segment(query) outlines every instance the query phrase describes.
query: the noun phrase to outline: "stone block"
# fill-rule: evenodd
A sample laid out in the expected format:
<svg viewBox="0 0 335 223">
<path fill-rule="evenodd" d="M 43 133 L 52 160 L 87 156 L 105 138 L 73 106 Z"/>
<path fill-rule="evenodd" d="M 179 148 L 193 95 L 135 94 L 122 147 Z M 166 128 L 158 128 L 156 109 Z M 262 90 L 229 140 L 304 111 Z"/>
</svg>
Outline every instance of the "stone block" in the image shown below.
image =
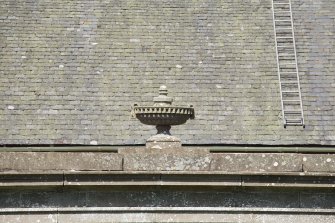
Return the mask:
<svg viewBox="0 0 335 223">
<path fill-rule="evenodd" d="M 12 214 L 0 215 L 0 222 L 7 223 L 20 223 L 24 222 L 35 223 L 42 223 L 40 222 L 47 223 L 55 223 L 59 222 L 58 219 L 58 215 L 55 211 L 54 213 L 46 214 L 38 214 L 18 213 Z M 17 209 L 17 212 L 21 211 L 19 210 L 21 209 Z"/>
<path fill-rule="evenodd" d="M 87 207 L 140 207 L 159 207 L 170 206 L 168 207 L 177 206 L 185 206 L 185 193 L 181 192 L 169 191 L 163 191 L 159 190 L 151 191 L 142 190 L 140 191 L 91 191 L 87 193 Z"/>
<path fill-rule="evenodd" d="M 335 207 L 335 192 L 319 192 L 311 191 L 309 192 L 301 193 L 300 200 L 302 209 L 303 208 L 310 208 L 329 209 L 334 209 Z"/>
<path fill-rule="evenodd" d="M 162 149 L 164 150 L 156 149 L 138 149 L 136 153 L 131 153 L 128 151 L 121 151 L 124 155 L 124 170 L 129 171 L 206 171 L 210 170 L 210 166 L 211 160 L 210 154 L 205 150 L 203 151 L 195 149 Z M 139 152 L 141 151 L 144 152 L 144 153 Z"/>
<path fill-rule="evenodd" d="M 319 176 L 310 176 L 300 172 L 292 174 L 288 173 L 279 173 L 279 175 L 275 173 L 264 173 L 264 175 L 258 174 L 246 176 L 242 176 L 242 186 L 249 187 L 277 187 L 288 188 L 286 187 L 293 188 L 330 188 L 334 187 L 335 180 L 331 177 Z"/>
<path fill-rule="evenodd" d="M 6 189 L 4 188 L 9 188 L 25 186 L 36 187 L 59 187 L 63 186 L 63 174 L 62 172 L 54 173 L 50 172 L 46 172 L 46 174 L 41 174 L 39 173 L 33 174 L 33 170 L 28 173 L 24 172 L 26 171 L 18 172 L 16 170 L 12 172 L 5 172 L 0 174 L 0 187 Z"/>
<path fill-rule="evenodd" d="M 101 213 L 95 212 L 88 212 L 79 214 L 77 213 L 61 213 L 59 216 L 59 223 L 77 222 L 78 223 L 95 222 L 98 218 L 100 223 L 121 222 L 196 222 L 221 222 L 228 223 L 233 222 L 268 223 L 281 223 L 286 222 L 303 223 L 310 222 L 331 223 L 335 223 L 335 218 L 333 215 L 313 214 L 306 213 L 308 214 L 285 213 L 283 210 L 280 214 L 276 213 L 249 212 L 249 213 L 240 208 L 238 213 L 229 213 L 228 211 L 216 212 L 212 212 L 209 210 L 200 212 L 192 211 L 185 211 L 181 208 L 180 210 L 176 209 L 173 213 L 163 212 L 162 211 L 152 212 L 154 211 L 146 212 L 110 213 L 106 212 Z"/>
<path fill-rule="evenodd" d="M 18 191 L 8 191 L 2 190 L 0 193 L 0 208 L 15 208 L 19 207 L 21 202 L 20 197 L 21 193 Z"/>
<path fill-rule="evenodd" d="M 175 148 L 180 148 L 182 146 L 180 141 L 172 142 L 164 142 L 160 141 L 162 142 L 152 141 L 147 141 L 146 144 L 146 148 L 151 149 L 158 149 Z"/>
<path fill-rule="evenodd" d="M 335 155 L 333 154 L 304 154 L 302 158 L 303 162 L 303 170 L 306 172 L 329 172 L 334 173 L 335 171 Z"/>
<path fill-rule="evenodd" d="M 212 161 L 211 166 L 211 171 L 237 172 L 302 172 L 302 162 L 300 154 L 288 154 L 266 153 L 218 153 L 216 154 L 211 154 Z"/>
<path fill-rule="evenodd" d="M 55 207 L 65 207 L 82 206 L 86 206 L 86 193 L 81 191 L 66 191 L 44 190 L 27 190 L 21 192 L 20 201 L 20 206 L 24 208 L 31 208 L 50 207 L 48 208 Z"/>
<path fill-rule="evenodd" d="M 49 171 L 53 170 L 57 171 L 64 170 L 74 170 L 78 171 L 87 170 L 122 170 L 122 157 L 120 154 L 112 153 L 86 152 L 74 153 L 76 152 L 2 152 L 0 155 L 0 171 Z"/>
</svg>

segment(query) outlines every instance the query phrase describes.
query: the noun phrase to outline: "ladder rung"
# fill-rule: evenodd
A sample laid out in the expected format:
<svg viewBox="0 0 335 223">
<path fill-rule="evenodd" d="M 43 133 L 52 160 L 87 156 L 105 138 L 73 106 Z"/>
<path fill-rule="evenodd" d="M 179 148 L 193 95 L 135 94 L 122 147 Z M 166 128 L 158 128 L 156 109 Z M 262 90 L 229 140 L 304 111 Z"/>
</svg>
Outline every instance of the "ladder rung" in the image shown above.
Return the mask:
<svg viewBox="0 0 335 223">
<path fill-rule="evenodd" d="M 293 37 L 292 36 L 288 37 L 278 37 L 277 35 L 277 39 L 293 39 Z"/>
<path fill-rule="evenodd" d="M 296 63 L 284 63 L 286 64 L 283 63 L 279 65 L 296 65 Z"/>
<path fill-rule="evenodd" d="M 276 28 L 276 30 L 292 30 L 292 27 L 288 28 Z"/>
<path fill-rule="evenodd" d="M 300 122 L 303 120 L 298 118 L 296 119 L 286 119 L 286 121 L 291 123 L 294 122 Z"/>
<path fill-rule="evenodd" d="M 276 22 L 291 22 L 291 20 L 273 20 Z"/>
<path fill-rule="evenodd" d="M 279 55 L 280 59 L 279 57 L 279 62 L 283 63 L 287 62 L 287 63 L 291 62 L 296 64 L 295 58 L 293 57 L 286 57 L 288 56 L 284 57 L 280 57 Z"/>
<path fill-rule="evenodd" d="M 296 74 L 298 72 L 294 71 L 296 72 L 279 72 L 282 74 L 287 74 L 292 73 L 290 74 L 295 73 Z"/>
<path fill-rule="evenodd" d="M 290 124 L 297 123 L 302 123 L 302 119 L 286 119 L 286 123 L 288 124 L 289 122 Z"/>
<path fill-rule="evenodd" d="M 284 93 L 299 93 L 299 91 L 281 91 Z"/>
<path fill-rule="evenodd" d="M 284 110 L 284 114 L 301 114 L 302 113 L 301 110 Z"/>
<path fill-rule="evenodd" d="M 284 62 L 288 63 L 292 63 L 296 64 L 296 62 L 295 57 L 291 56 L 279 56 L 280 58 L 279 59 L 280 61 L 278 62 L 284 63 Z"/>
<path fill-rule="evenodd" d="M 281 81 L 281 84 L 293 84 L 291 85 L 295 84 L 295 85 L 299 83 L 296 81 Z"/>
<path fill-rule="evenodd" d="M 293 76 L 285 75 L 285 76 L 280 78 L 283 80 L 288 80 L 286 81 L 291 80 L 297 81 L 297 77 L 292 75 Z"/>
<path fill-rule="evenodd" d="M 293 38 L 294 37 L 289 35 L 289 34 L 293 35 L 291 34 L 293 33 L 277 33 L 277 37 L 289 37 Z"/>
<path fill-rule="evenodd" d="M 288 62 L 286 63 L 292 62 L 291 66 L 293 63 L 296 64 L 294 58 L 280 58 L 279 61 L 281 63 L 283 63 Z M 283 65 L 285 65 L 284 63 Z"/>
<path fill-rule="evenodd" d="M 300 100 L 283 100 L 283 102 L 292 103 L 297 103 L 297 101 L 300 105 Z"/>
<path fill-rule="evenodd" d="M 276 30 L 285 29 L 292 29 L 291 24 L 276 24 Z"/>
<path fill-rule="evenodd" d="M 285 124 L 289 126 L 290 125 L 303 125 L 303 120 L 297 119 L 286 119 Z"/>
</svg>

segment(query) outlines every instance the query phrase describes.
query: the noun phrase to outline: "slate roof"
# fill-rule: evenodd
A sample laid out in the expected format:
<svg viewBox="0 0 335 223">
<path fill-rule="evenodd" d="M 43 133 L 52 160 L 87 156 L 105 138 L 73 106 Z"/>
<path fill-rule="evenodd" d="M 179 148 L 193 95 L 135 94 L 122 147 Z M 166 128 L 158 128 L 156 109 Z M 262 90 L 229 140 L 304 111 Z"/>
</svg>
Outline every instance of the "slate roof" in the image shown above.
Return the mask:
<svg viewBox="0 0 335 223">
<path fill-rule="evenodd" d="M 267 144 L 271 145 L 312 144 L 335 145 L 335 37 L 335 2 L 327 0 L 292 0 L 306 129 L 292 126 L 284 129 L 282 121 L 271 6 L 271 0 L 238 1 L 234 0 L 223 1 L 217 0 L 204 1 L 154 0 L 81 0 L 70 1 L 58 0 L 30 1 L 0 0 L 0 94 L 1 98 L 0 119 L 0 144 L 143 144 L 147 138 L 155 132 L 153 127 L 144 126 L 129 115 L 132 103 L 151 104 L 160 84 L 167 85 L 176 105 L 193 104 L 196 110 L 196 119 L 182 126 L 173 127 L 172 132 L 188 144 Z"/>
</svg>

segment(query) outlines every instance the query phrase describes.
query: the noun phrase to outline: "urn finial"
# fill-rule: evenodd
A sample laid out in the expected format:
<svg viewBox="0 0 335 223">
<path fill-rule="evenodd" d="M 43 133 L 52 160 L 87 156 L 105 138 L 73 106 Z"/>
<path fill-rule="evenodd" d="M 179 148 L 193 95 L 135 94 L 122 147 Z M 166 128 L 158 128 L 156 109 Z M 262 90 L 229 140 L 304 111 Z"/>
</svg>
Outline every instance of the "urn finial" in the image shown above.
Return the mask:
<svg viewBox="0 0 335 223">
<path fill-rule="evenodd" d="M 168 91 L 166 86 L 162 85 L 159 89 L 159 96 L 154 98 L 154 106 L 140 106 L 135 104 L 132 112 L 136 118 L 140 120 L 144 124 L 151 125 L 155 125 L 158 132 L 155 136 L 150 137 L 147 141 L 146 146 L 148 148 L 162 148 L 181 147 L 181 141 L 177 137 L 171 136 L 169 131 L 172 125 L 180 125 L 185 123 L 189 119 L 194 119 L 194 110 L 193 106 L 188 106 L 183 107 L 177 106 L 172 106 L 173 99 L 167 96 Z"/>
<path fill-rule="evenodd" d="M 154 98 L 154 106 L 167 106 L 172 104 L 173 100 L 172 98 L 167 96 L 168 95 L 168 91 L 166 86 L 165 85 L 161 85 L 163 86 L 160 86 L 159 91 L 159 96 Z"/>
</svg>

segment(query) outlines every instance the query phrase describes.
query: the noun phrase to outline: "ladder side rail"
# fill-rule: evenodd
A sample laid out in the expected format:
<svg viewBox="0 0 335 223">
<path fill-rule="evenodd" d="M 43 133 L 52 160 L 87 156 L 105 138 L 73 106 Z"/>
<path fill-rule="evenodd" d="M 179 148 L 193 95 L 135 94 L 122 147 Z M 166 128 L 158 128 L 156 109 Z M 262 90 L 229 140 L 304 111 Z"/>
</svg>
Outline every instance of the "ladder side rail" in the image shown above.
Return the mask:
<svg viewBox="0 0 335 223">
<path fill-rule="evenodd" d="M 286 126 L 286 122 L 284 110 L 284 105 L 283 101 L 282 88 L 281 79 L 280 68 L 280 64 L 278 51 L 277 34 L 276 29 L 275 14 L 275 10 L 274 1 L 272 0 L 272 5 L 273 23 L 274 32 L 275 42 L 276 55 L 277 63 L 278 77 L 279 81 L 280 93 L 281 104 L 282 110 L 282 117 L 284 126 Z"/>
<path fill-rule="evenodd" d="M 295 36 L 294 27 L 293 18 L 292 7 L 291 0 L 289 0 L 290 13 L 291 19 L 292 35 L 293 39 L 294 55 L 296 64 L 297 80 L 299 92 L 300 105 L 301 113 L 302 123 L 303 127 L 305 126 L 304 121 L 304 116 L 302 102 L 301 92 L 300 83 L 299 73 L 298 64 L 297 56 L 296 45 Z"/>
</svg>

